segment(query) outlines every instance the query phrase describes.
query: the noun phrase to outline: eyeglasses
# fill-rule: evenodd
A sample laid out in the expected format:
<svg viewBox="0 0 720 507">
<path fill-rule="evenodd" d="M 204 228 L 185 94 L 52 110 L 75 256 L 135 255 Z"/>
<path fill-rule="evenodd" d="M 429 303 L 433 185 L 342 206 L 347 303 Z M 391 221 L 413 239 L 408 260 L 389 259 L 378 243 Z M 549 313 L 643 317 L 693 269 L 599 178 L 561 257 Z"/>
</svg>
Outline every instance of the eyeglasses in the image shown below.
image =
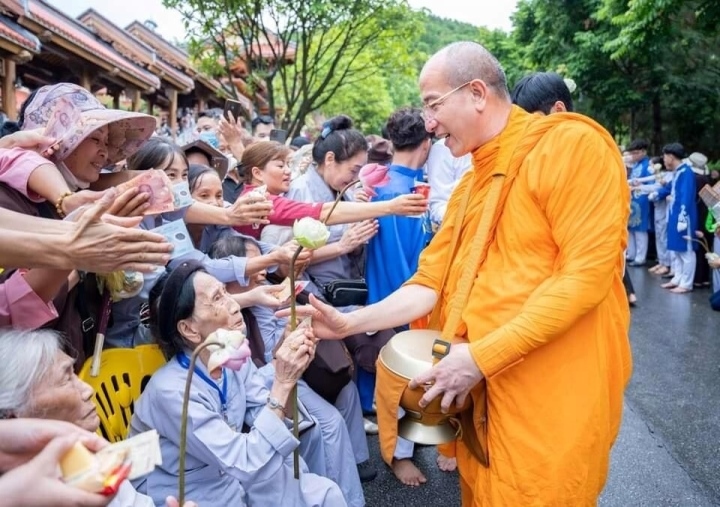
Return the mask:
<svg viewBox="0 0 720 507">
<path fill-rule="evenodd" d="M 469 85 L 473 81 L 469 81 L 451 90 L 440 97 L 436 99 L 429 102 L 423 106 L 423 113 L 426 121 L 430 121 L 435 119 L 435 115 L 440 107 L 451 95 Z"/>
</svg>

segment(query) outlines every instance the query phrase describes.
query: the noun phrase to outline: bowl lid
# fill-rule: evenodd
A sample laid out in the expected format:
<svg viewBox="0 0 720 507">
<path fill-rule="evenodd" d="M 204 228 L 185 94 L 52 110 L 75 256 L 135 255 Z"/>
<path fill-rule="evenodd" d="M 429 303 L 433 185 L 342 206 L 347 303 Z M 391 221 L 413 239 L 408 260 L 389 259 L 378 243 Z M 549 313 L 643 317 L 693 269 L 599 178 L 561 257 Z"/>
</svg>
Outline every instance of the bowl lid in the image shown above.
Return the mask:
<svg viewBox="0 0 720 507">
<path fill-rule="evenodd" d="M 440 332 L 432 330 L 411 330 L 397 333 L 380 351 L 379 358 L 387 368 L 398 375 L 411 379 L 431 368 L 433 364 L 432 346 L 435 340 L 440 338 Z"/>
</svg>

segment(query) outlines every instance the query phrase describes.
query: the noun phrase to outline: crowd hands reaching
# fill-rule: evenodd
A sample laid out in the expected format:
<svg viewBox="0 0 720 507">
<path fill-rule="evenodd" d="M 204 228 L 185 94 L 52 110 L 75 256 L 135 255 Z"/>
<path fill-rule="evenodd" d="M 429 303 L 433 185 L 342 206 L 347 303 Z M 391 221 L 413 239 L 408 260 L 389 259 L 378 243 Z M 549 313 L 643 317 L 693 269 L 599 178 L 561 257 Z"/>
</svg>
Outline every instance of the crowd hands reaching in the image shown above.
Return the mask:
<svg viewBox="0 0 720 507">
<path fill-rule="evenodd" d="M 335 393 L 319 395 L 301 379 L 315 358 L 319 337 L 307 323 L 293 332 L 287 318 L 274 313 L 288 307 L 291 289 L 316 303 L 331 279 L 362 277 L 363 252 L 377 235 L 381 216 L 422 217 L 427 213 L 427 197 L 407 191 L 377 200 L 372 189 L 355 182 L 367 160 L 367 140 L 342 116 L 331 120 L 314 144 L 296 139 L 289 145 L 268 140 L 268 117 L 257 117 L 249 134 L 233 116 L 199 118 L 197 133 L 186 147 L 153 134 L 155 118 L 112 110 L 104 122 L 85 121 L 48 134 L 52 116 L 77 108 L 70 118 L 104 108 L 84 89 L 65 83 L 44 87 L 31 95 L 21 109 L 17 130 L 0 138 L 0 214 L 5 241 L 0 246 L 0 348 L 10 357 L 22 357 L 26 346 L 38 368 L 24 386 L 0 376 L 0 506 L 178 505 L 176 488 L 154 490 L 129 483 L 114 496 L 91 493 L 66 484 L 58 475 L 58 461 L 79 441 L 93 453 L 108 445 L 98 432 L 90 380 L 76 373 L 101 350 L 86 339 L 103 333 L 105 347 L 128 348 L 154 343 L 168 362 L 152 378 L 170 376 L 170 380 L 150 384 L 136 404 L 130 435 L 139 427 L 152 428 L 177 445 L 169 452 L 179 453 L 177 435 L 185 372 L 178 359 L 223 330 L 241 330 L 251 344 L 252 357 L 242 369 L 223 368 L 248 404 L 224 406 L 221 412 L 191 401 L 190 418 L 211 422 L 212 433 L 194 432 L 188 449 L 207 446 L 218 461 L 194 454 L 189 459 L 220 470 L 215 488 L 231 477 L 234 482 L 222 500 L 190 484 L 188 497 L 202 505 L 258 503 L 283 504 L 287 494 L 298 504 L 363 506 L 362 481 L 371 480 L 376 472 L 368 463 L 365 413 L 372 410 L 372 400 L 361 407 L 356 386 L 347 378 Z M 141 273 L 139 290 L 114 290 L 109 303 L 110 324 L 80 308 L 75 300 L 100 301 L 112 273 Z M 300 249 L 291 227 L 304 216 L 326 223 L 332 235 L 326 245 Z M 72 367 L 57 384 L 58 398 L 68 401 L 63 411 L 44 398 L 26 404 L 19 401 L 48 388 L 57 364 L 40 356 L 49 347 Z M 174 211 L 155 213 L 160 195 L 154 186 L 131 184 L 152 168 L 163 172 L 173 189 Z M 309 425 L 298 442 L 287 427 L 295 401 L 290 394 L 300 384 L 300 418 Z M 301 444 L 303 483 L 294 483 L 287 453 Z M 286 483 L 287 492 L 261 485 L 267 473 Z M 349 352 L 362 355 L 373 336 L 358 331 L 364 341 Z M 178 206 L 177 185 L 186 188 L 192 199 Z M 383 342 L 377 341 L 363 364 L 372 364 Z M 303 289 L 289 288 L 287 281 L 292 269 Z M 250 455 L 264 464 L 254 470 L 243 467 Z M 233 450 L 229 465 L 220 460 L 225 444 Z M 342 457 L 331 466 L 325 455 L 339 450 Z M 174 414 L 172 429 L 155 418 Z M 70 128 L 83 129 L 79 136 L 68 137 Z M 231 431 L 246 424 L 249 433 Z M 338 203 L 335 196 L 351 187 Z M 170 225 L 180 233 L 162 232 Z M 71 103 L 80 94 L 86 102 Z M 92 275 L 94 284 L 81 283 Z"/>
</svg>

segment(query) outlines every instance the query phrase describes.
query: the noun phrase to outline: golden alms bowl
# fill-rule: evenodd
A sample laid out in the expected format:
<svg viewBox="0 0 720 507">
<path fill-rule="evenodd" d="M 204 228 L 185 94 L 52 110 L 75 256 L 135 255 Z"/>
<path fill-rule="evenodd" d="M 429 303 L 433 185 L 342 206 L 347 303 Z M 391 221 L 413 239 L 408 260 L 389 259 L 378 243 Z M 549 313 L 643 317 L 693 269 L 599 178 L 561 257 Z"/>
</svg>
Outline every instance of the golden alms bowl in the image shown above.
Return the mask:
<svg viewBox="0 0 720 507">
<path fill-rule="evenodd" d="M 452 404 L 447 414 L 441 411 L 442 395 L 437 397 L 424 409 L 419 407 L 419 402 L 426 390 L 423 386 L 411 390 L 409 384 L 403 391 L 399 405 L 406 411 L 406 415 L 400 420 L 398 427 L 398 435 L 416 443 L 427 445 L 435 445 L 449 442 L 456 439 L 458 426 L 454 419 L 460 412 L 469 408 L 471 402 L 469 395 L 463 407 Z M 430 330 L 409 330 L 397 334 L 380 350 L 378 368 L 383 368 L 395 377 L 403 379 L 407 382 L 430 369 L 433 365 L 436 358 L 440 359 L 449 353 L 450 344 L 441 340 L 439 332 Z"/>
</svg>

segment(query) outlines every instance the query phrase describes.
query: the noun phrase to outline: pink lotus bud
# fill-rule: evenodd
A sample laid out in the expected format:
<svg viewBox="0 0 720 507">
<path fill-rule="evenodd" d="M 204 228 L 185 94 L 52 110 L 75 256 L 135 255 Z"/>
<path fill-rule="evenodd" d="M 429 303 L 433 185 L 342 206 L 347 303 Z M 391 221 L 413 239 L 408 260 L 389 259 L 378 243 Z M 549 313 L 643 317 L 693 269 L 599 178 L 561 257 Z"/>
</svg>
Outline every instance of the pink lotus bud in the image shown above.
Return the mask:
<svg viewBox="0 0 720 507">
<path fill-rule="evenodd" d="M 369 196 L 373 197 L 377 195 L 374 189 L 381 187 L 389 183 L 390 180 L 388 176 L 388 167 L 378 164 L 372 163 L 362 167 L 359 174 L 359 179 L 365 191 Z"/>
<path fill-rule="evenodd" d="M 212 351 L 207 366 L 210 373 L 213 378 L 219 377 L 220 373 L 220 369 L 224 367 L 236 371 L 240 369 L 251 355 L 250 349 L 244 333 L 242 331 L 234 330 L 219 329 L 206 338 L 206 342 L 223 344 L 224 348 L 209 347 Z"/>
</svg>

